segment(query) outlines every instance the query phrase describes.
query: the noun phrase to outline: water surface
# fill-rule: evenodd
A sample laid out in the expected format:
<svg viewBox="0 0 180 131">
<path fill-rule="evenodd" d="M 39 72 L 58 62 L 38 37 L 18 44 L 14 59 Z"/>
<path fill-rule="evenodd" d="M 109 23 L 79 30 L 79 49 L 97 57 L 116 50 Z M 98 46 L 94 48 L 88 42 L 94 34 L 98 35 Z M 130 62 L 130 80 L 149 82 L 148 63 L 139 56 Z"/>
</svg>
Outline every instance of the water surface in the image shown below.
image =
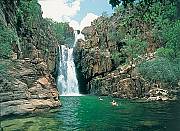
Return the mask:
<svg viewBox="0 0 180 131">
<path fill-rule="evenodd" d="M 130 100 L 114 99 L 118 102 L 119 106 L 114 108 L 110 103 L 113 99 L 109 97 L 102 97 L 104 101 L 99 101 L 98 97 L 94 96 L 78 96 L 74 97 L 68 96 L 62 96 L 61 99 L 63 106 L 55 111 L 53 111 L 34 116 L 24 116 L 17 118 L 10 117 L 5 119 L 1 120 L 1 128 L 4 131 L 12 131 L 10 130 L 17 131 L 55 131 L 67 130 L 94 131 L 126 131 L 180 131 L 180 103 L 176 101 L 172 102 L 145 102 L 138 100 Z"/>
</svg>

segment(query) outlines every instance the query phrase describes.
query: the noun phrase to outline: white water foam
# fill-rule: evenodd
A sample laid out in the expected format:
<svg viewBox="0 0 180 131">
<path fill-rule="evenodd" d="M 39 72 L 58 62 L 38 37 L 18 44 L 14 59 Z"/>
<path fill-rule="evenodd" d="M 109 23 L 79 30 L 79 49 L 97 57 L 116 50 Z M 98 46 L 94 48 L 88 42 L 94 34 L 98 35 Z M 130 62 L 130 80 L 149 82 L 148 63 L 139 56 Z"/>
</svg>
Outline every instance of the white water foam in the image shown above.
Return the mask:
<svg viewBox="0 0 180 131">
<path fill-rule="evenodd" d="M 59 66 L 58 81 L 57 82 L 58 88 L 60 91 L 60 95 L 63 96 L 80 96 L 78 86 L 78 82 L 76 77 L 75 66 L 73 59 L 73 48 L 70 48 L 64 45 L 61 45 L 60 49 L 59 47 L 59 53 L 60 57 Z M 77 38 L 77 34 L 75 34 L 75 39 L 74 46 L 76 42 L 78 37 Z"/>
</svg>

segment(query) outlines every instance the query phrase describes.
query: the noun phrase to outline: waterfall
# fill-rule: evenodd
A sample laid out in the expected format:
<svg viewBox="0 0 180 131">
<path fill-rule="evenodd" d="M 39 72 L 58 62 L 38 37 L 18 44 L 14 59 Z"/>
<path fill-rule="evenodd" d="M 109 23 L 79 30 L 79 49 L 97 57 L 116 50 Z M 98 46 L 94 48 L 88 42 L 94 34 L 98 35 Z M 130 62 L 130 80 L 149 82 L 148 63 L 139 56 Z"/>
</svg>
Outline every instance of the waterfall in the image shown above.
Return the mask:
<svg viewBox="0 0 180 131">
<path fill-rule="evenodd" d="M 64 45 L 61 45 L 59 48 L 59 54 L 60 58 L 59 63 L 59 67 L 58 78 L 57 85 L 61 95 L 70 96 L 72 96 L 79 95 L 78 84 L 77 77 L 76 79 L 75 65 L 73 59 L 73 48 L 70 48 Z M 77 40 L 77 35 L 75 32 L 75 38 L 74 47 Z"/>
</svg>

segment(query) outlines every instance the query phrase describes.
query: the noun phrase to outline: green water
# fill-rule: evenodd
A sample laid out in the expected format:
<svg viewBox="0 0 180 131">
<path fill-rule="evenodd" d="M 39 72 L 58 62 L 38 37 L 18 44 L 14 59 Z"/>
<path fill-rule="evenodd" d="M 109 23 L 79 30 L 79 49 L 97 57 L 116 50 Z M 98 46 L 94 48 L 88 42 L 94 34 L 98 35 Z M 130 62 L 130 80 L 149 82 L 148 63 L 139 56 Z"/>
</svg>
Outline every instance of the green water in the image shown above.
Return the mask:
<svg viewBox="0 0 180 131">
<path fill-rule="evenodd" d="M 77 97 L 60 97 L 63 105 L 60 109 L 34 116 L 22 116 L 18 118 L 11 117 L 1 120 L 1 130 L 6 131 L 57 131 L 65 130 L 96 131 L 141 131 L 180 131 L 180 104 L 178 101 L 170 102 L 147 102 L 131 100 L 114 99 L 118 102 L 119 106 L 114 108 L 110 103 L 113 99 L 109 97 L 102 97 L 104 101 L 99 101 L 98 97 L 92 96 L 79 96 Z"/>
</svg>

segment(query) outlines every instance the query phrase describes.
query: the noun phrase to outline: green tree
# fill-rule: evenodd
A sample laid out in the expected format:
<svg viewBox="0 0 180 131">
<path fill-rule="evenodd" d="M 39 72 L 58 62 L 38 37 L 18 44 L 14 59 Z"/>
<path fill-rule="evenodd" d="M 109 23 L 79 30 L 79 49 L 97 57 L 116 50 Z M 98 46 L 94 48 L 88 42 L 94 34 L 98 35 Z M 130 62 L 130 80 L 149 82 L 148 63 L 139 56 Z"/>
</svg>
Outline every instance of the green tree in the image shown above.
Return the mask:
<svg viewBox="0 0 180 131">
<path fill-rule="evenodd" d="M 17 3 L 19 3 L 17 11 L 17 16 L 18 20 L 22 18 L 23 17 L 25 21 L 25 23 L 26 21 L 29 28 L 30 26 L 30 28 L 34 27 L 34 24 L 38 24 L 39 18 L 40 20 L 41 9 L 39 3 L 38 5 L 38 0 L 19 0 L 19 2 Z"/>
<path fill-rule="evenodd" d="M 132 4 L 137 0 L 109 0 L 109 4 L 111 4 L 113 8 L 121 4 L 125 6 L 129 5 L 127 4 Z M 150 5 L 156 2 L 159 2 L 164 3 L 168 0 L 140 0 L 137 2 L 141 3 L 144 2 L 145 4 Z M 178 0 L 169 0 L 169 2 L 175 3 L 175 2 L 179 4 L 180 1 Z"/>
<path fill-rule="evenodd" d="M 156 54 L 157 56 L 167 58 L 171 60 L 173 60 L 179 58 L 180 58 L 180 36 L 179 38 L 180 34 L 180 20 L 175 20 L 175 22 L 173 22 L 169 21 L 168 24 L 162 26 L 163 29 L 160 31 L 159 31 L 161 35 L 161 36 L 163 39 L 165 44 L 161 47 L 162 48 L 157 49 Z"/>
<path fill-rule="evenodd" d="M 13 30 L 1 24 L 0 25 L 0 59 L 4 58 L 5 59 L 9 58 L 12 52 L 12 42 L 15 41 L 16 41 L 17 37 L 17 36 Z"/>
<path fill-rule="evenodd" d="M 133 38 L 129 36 L 125 39 L 124 40 L 124 41 L 126 44 L 124 47 L 125 52 L 128 57 L 128 62 L 129 62 L 131 66 L 135 63 L 135 59 L 139 58 L 138 57 L 144 53 L 145 53 L 145 48 L 146 50 L 147 46 L 146 42 L 136 38 Z"/>
<path fill-rule="evenodd" d="M 165 28 L 163 32 L 163 36 L 166 41 L 166 45 L 165 46 L 166 48 L 171 49 L 174 51 L 174 57 L 178 58 L 176 57 L 180 58 L 180 20 L 176 20 L 178 21 L 173 22 L 169 27 Z"/>
<path fill-rule="evenodd" d="M 47 24 L 49 24 L 55 35 L 55 36 L 59 43 L 63 44 L 67 44 L 69 47 L 73 47 L 75 39 L 74 33 L 73 29 L 69 26 L 69 24 L 65 22 L 66 23 L 60 22 L 56 22 L 50 19 L 46 19 Z"/>
<path fill-rule="evenodd" d="M 167 5 L 171 4 L 174 4 L 176 7 L 176 15 L 179 19 L 180 17 L 180 0 L 138 0 L 140 1 L 134 0 L 109 0 L 109 4 L 113 5 L 112 6 L 112 8 L 114 8 L 122 4 L 123 5 L 125 6 L 123 7 L 127 7 L 128 4 L 132 5 L 133 7 L 134 3 L 139 3 L 139 4 L 144 6 L 141 6 L 141 9 L 144 9 L 142 8 L 146 9 L 150 7 L 152 7 L 153 4 L 156 3 L 160 2 L 163 7 L 166 3 Z M 145 7 L 144 5 L 145 3 Z"/>
</svg>

